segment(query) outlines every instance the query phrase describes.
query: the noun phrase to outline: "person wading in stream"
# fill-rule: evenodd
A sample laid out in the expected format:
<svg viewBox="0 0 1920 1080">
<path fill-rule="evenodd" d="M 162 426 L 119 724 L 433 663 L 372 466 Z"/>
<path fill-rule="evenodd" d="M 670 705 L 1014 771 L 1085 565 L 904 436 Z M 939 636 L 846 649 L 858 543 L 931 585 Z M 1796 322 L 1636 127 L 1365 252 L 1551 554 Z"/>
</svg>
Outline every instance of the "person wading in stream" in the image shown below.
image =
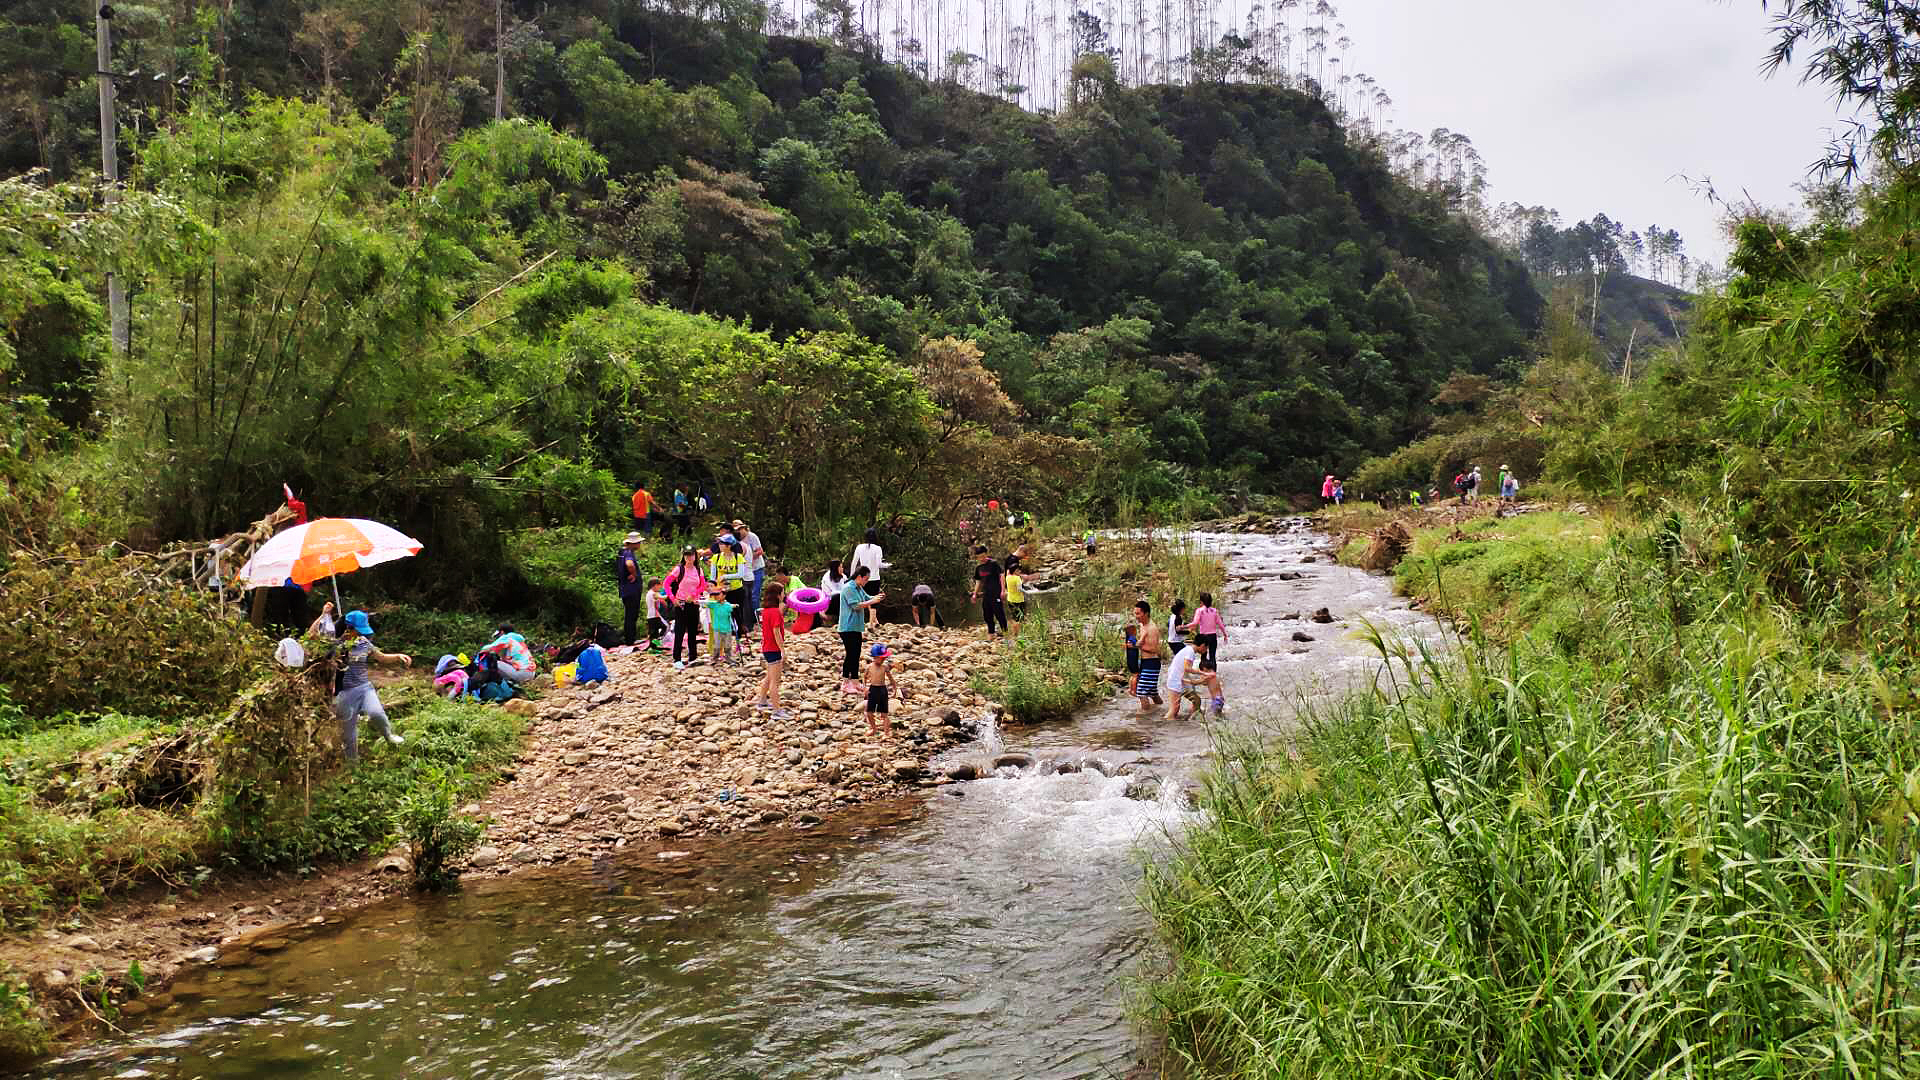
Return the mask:
<svg viewBox="0 0 1920 1080">
<path fill-rule="evenodd" d="M 1135 620 L 1139 627 L 1140 669 L 1136 678 L 1134 692 L 1140 701 L 1140 714 L 1149 713 L 1150 706 L 1160 706 L 1164 704 L 1159 692 L 1159 681 L 1162 661 L 1160 631 L 1153 621 L 1150 603 L 1143 599 L 1135 603 Z"/>
</svg>

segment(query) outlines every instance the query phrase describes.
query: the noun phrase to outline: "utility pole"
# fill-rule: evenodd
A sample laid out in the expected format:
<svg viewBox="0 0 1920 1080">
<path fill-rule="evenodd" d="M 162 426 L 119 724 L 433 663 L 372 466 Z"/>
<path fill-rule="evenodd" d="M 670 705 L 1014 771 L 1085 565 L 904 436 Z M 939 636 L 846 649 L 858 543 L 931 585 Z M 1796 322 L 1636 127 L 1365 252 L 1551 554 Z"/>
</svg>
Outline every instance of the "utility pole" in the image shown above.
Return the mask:
<svg viewBox="0 0 1920 1080">
<path fill-rule="evenodd" d="M 113 13 L 111 6 L 103 1 L 96 11 L 97 78 L 99 95 L 100 133 L 103 175 L 106 181 L 105 200 L 109 206 L 119 201 L 116 135 L 115 87 L 113 82 L 110 20 Z M 130 332 L 128 303 L 119 276 L 109 270 L 107 283 L 111 338 L 115 350 L 124 356 L 129 347 Z"/>
<path fill-rule="evenodd" d="M 503 12 L 505 0 L 496 0 L 496 88 L 494 118 L 497 123 L 504 119 L 504 66 L 503 49 L 504 21 Z"/>
</svg>

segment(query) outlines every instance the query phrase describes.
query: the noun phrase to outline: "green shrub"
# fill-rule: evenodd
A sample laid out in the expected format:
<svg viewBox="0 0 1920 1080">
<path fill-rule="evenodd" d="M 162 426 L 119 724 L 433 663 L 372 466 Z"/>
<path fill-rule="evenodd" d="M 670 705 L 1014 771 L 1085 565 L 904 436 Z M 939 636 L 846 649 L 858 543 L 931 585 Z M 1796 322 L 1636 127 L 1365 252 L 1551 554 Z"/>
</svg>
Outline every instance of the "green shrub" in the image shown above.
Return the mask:
<svg viewBox="0 0 1920 1080">
<path fill-rule="evenodd" d="M 455 782 L 437 768 L 418 777 L 414 788 L 401 796 L 394 808 L 392 819 L 394 832 L 408 845 L 416 888 L 442 890 L 457 882 L 458 872 L 455 864 L 476 848 L 485 830 L 485 823 L 478 818 L 454 812 L 458 794 Z"/>
<path fill-rule="evenodd" d="M 16 560 L 0 578 L 0 677 L 15 702 L 29 713 L 46 715 L 66 710 L 117 710 L 143 714 L 191 713 L 219 706 L 267 661 L 267 641 L 219 605 L 211 595 L 153 585 L 136 560 L 71 554 L 56 558 Z"/>
<path fill-rule="evenodd" d="M 142 805 L 136 778 L 123 767 L 140 761 L 143 749 L 178 736 L 178 728 L 137 718 L 111 715 L 91 720 L 79 721 L 0 741 L 0 924 L 23 925 L 54 907 L 98 902 L 113 890 L 146 881 L 198 861 L 205 852 L 206 834 L 185 806 Z"/>
<path fill-rule="evenodd" d="M 444 775 L 464 798 L 481 795 L 518 751 L 522 733 L 521 718 L 498 708 L 450 701 L 423 694 L 417 706 L 399 694 L 386 701 L 397 731 L 406 736 L 405 744 L 397 747 L 363 736 L 359 764 L 342 768 L 330 750 L 334 730 L 326 720 L 318 730 L 330 747 L 312 773 L 310 790 L 293 757 L 274 769 L 261 766 L 248 773 L 223 771 L 210 796 L 211 829 L 224 859 L 241 865 L 295 869 L 357 858 L 380 850 L 392 834 L 393 809 L 430 774 Z"/>
<path fill-rule="evenodd" d="M 973 687 L 1000 702 L 1014 719 L 1025 724 L 1066 718 L 1080 707 L 1111 692 L 1105 676 L 1123 666 L 1123 645 L 1119 631 L 1111 624 L 1084 617 L 1072 618 L 1052 617 L 1036 611 L 1021 627 L 1021 634 L 1008 643 L 998 671 L 976 673 Z"/>
<path fill-rule="evenodd" d="M 0 975 L 0 1069 L 23 1069 L 46 1055 L 51 1047 L 50 1033 L 37 1014 L 31 993 L 25 983 L 10 977 L 10 973 Z"/>
</svg>

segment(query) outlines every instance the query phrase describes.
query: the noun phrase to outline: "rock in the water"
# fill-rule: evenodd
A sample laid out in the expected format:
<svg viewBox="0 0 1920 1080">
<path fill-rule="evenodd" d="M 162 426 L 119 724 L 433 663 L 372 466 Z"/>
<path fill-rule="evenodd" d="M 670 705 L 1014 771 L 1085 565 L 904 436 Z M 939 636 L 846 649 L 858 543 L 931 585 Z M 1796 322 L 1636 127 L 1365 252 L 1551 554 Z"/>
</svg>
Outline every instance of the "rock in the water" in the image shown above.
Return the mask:
<svg viewBox="0 0 1920 1080">
<path fill-rule="evenodd" d="M 889 767 L 895 777 L 901 779 L 911 779 L 919 776 L 924 768 L 919 761 L 909 758 L 900 758 L 891 762 Z"/>
<path fill-rule="evenodd" d="M 401 874 L 410 873 L 412 869 L 411 862 L 407 857 L 395 854 L 387 856 L 379 861 L 374 868 L 376 872 Z"/>
<path fill-rule="evenodd" d="M 1293 641 L 1305 643 L 1315 641 L 1313 637 L 1303 632 L 1296 631 L 1291 635 Z"/>
<path fill-rule="evenodd" d="M 1324 624 L 1332 623 L 1334 618 L 1328 609 L 1324 607 L 1315 611 L 1311 617 L 1313 622 Z"/>
<path fill-rule="evenodd" d="M 289 943 L 288 939 L 276 936 L 259 939 L 252 943 L 252 948 L 259 952 L 274 952 L 285 948 Z"/>
<path fill-rule="evenodd" d="M 1018 752 L 1011 752 L 997 756 L 993 762 L 994 768 L 1012 767 L 1022 769 L 1031 768 L 1034 764 L 1034 758 L 1029 754 Z"/>
<path fill-rule="evenodd" d="M 961 763 L 949 767 L 946 771 L 946 775 L 951 779 L 959 781 L 972 780 L 978 778 L 978 769 L 971 763 Z"/>
<path fill-rule="evenodd" d="M 961 715 L 957 709 L 948 708 L 942 712 L 939 719 L 941 724 L 948 727 L 961 727 L 963 722 Z"/>
<path fill-rule="evenodd" d="M 469 857 L 469 865 L 476 868 L 488 868 L 501 862 L 502 854 L 499 848 L 488 845 L 476 848 Z"/>
<path fill-rule="evenodd" d="M 1151 801 L 1158 798 L 1161 784 L 1160 778 L 1151 776 L 1141 776 L 1129 782 L 1124 793 L 1127 798 L 1139 801 Z"/>
</svg>

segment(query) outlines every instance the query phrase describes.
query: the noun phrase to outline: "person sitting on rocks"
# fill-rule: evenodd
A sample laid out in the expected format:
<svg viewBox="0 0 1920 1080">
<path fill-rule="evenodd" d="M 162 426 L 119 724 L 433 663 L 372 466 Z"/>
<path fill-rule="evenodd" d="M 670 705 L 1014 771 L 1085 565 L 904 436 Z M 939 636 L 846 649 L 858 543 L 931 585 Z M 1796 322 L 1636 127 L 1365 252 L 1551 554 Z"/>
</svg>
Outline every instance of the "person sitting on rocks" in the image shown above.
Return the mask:
<svg viewBox="0 0 1920 1080">
<path fill-rule="evenodd" d="M 480 651 L 479 656 L 493 658 L 495 667 L 501 677 L 517 686 L 531 682 L 537 674 L 537 667 L 531 651 L 522 635 L 516 632 L 512 622 L 503 622 L 498 626 L 496 639 Z"/>
</svg>

